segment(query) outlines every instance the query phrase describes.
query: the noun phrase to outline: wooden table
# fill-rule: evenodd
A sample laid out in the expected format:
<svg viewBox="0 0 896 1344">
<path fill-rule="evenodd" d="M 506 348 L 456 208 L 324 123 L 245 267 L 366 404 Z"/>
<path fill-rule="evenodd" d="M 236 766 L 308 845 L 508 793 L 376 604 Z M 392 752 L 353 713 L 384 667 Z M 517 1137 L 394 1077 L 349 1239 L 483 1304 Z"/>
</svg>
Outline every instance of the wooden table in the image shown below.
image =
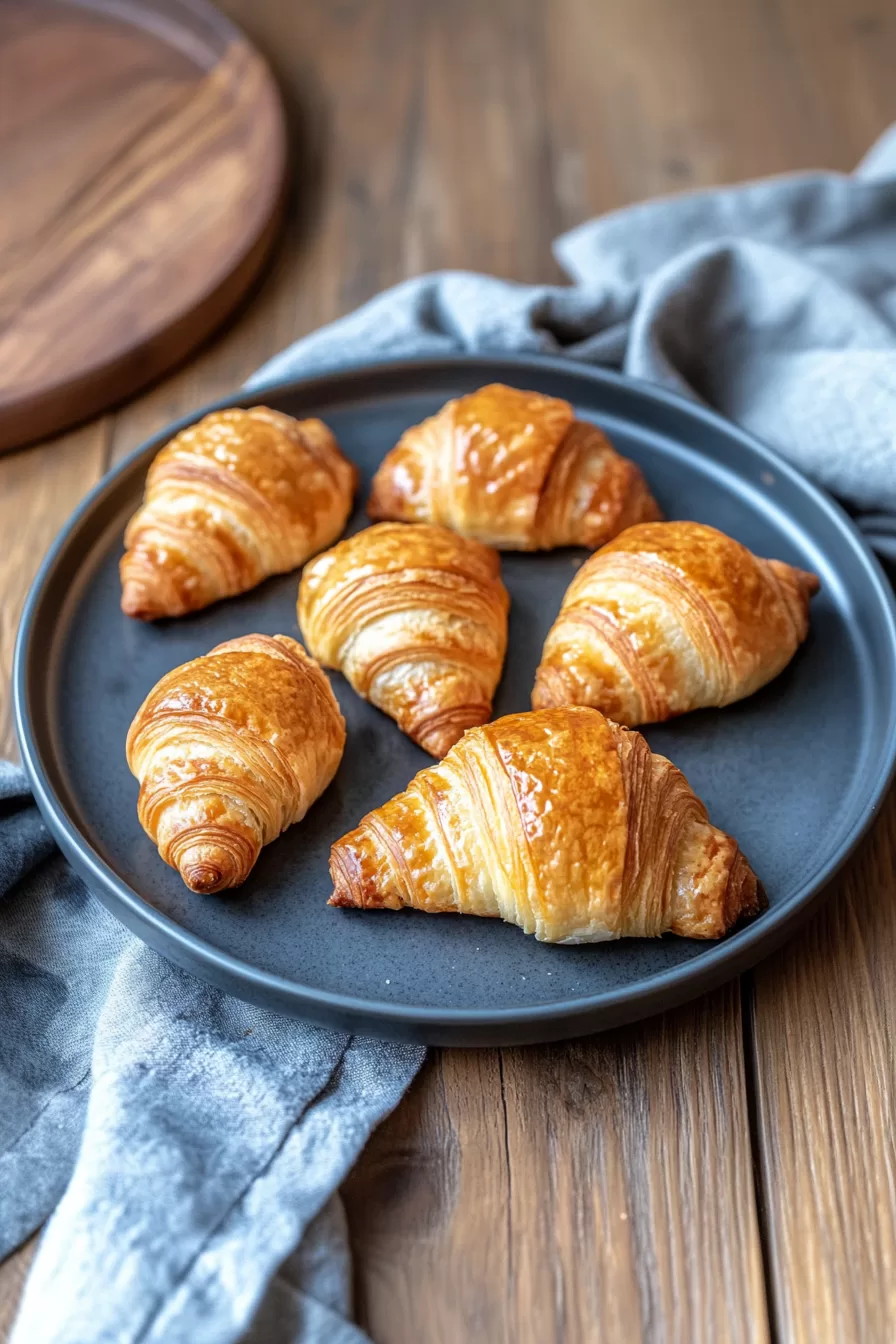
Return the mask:
<svg viewBox="0 0 896 1344">
<path fill-rule="evenodd" d="M 791 945 L 742 980 L 684 1009 L 638 1026 L 561 1047 L 433 1054 L 410 1095 L 372 1141 L 344 1191 L 356 1253 L 358 1315 L 379 1344 L 589 1344 L 593 1341 L 881 1341 L 896 1338 L 896 878 L 896 806 L 892 796 L 826 908 Z M 14 753 L 7 679 L 18 615 L 29 582 L 49 542 L 80 497 L 112 463 L 164 423 L 234 389 L 267 355 L 409 274 L 436 267 L 470 267 L 525 281 L 560 279 L 549 250 L 552 236 L 591 215 L 656 193 L 803 167 L 850 168 L 896 113 L 896 8 L 882 0 L 228 0 L 224 5 L 270 56 L 288 97 L 295 136 L 295 197 L 286 238 L 264 283 L 229 329 L 187 368 L 133 404 L 46 445 L 0 460 L 0 756 Z M 0 1331 L 10 1321 L 29 1249 L 0 1268 Z"/>
</svg>

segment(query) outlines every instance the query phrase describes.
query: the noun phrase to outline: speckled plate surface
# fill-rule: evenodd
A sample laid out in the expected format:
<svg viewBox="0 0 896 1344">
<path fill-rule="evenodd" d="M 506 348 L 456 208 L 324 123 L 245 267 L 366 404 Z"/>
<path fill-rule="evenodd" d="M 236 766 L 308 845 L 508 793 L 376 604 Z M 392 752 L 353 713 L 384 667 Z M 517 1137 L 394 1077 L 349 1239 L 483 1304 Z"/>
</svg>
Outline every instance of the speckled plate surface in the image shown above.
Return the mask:
<svg viewBox="0 0 896 1344">
<path fill-rule="evenodd" d="M 716 823 L 736 835 L 769 893 L 770 909 L 719 944 L 665 939 L 557 948 L 537 944 L 514 927 L 469 917 L 335 910 L 327 906 L 329 845 L 430 761 L 383 714 L 360 700 L 337 674 L 332 680 L 348 724 L 348 745 L 336 780 L 303 822 L 265 849 L 244 888 L 223 897 L 194 896 L 162 861 L 136 821 L 137 787 L 123 756 L 127 727 L 146 693 L 163 673 L 228 638 L 250 631 L 296 634 L 297 573 L 274 579 L 246 595 L 178 621 L 144 625 L 120 614 L 117 570 L 125 521 L 139 502 L 148 463 L 181 421 L 140 448 L 88 497 L 53 546 L 28 598 L 15 655 L 15 700 L 21 748 L 41 809 L 66 854 L 99 896 L 136 933 L 168 958 L 233 993 L 278 1010 L 361 1031 L 453 1044 L 509 1043 L 561 1038 L 639 1018 L 705 991 L 759 959 L 792 932 L 871 822 L 891 776 L 896 752 L 896 624 L 892 594 L 880 568 L 843 512 L 771 453 L 711 414 L 644 385 L 565 362 L 538 358 L 458 358 L 357 368 L 218 404 L 251 405 L 260 400 L 291 415 L 322 415 L 362 473 L 352 530 L 359 529 L 372 472 L 404 428 L 436 410 L 448 398 L 495 379 L 565 397 L 607 430 L 619 449 L 639 462 L 668 518 L 691 518 L 721 527 L 759 553 L 815 570 L 823 581 L 807 643 L 784 674 L 757 695 L 723 711 L 700 712 L 645 731 L 651 745 L 682 767 Z M 495 715 L 526 709 L 542 642 L 582 553 L 503 556 L 503 574 L 512 598 L 509 651 Z"/>
</svg>

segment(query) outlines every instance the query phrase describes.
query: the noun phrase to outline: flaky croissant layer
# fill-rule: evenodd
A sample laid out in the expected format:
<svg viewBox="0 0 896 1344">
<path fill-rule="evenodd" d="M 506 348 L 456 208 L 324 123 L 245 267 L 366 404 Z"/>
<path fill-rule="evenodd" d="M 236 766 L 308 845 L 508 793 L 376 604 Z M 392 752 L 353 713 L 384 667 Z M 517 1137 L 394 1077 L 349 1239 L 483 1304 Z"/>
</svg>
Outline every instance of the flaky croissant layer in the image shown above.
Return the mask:
<svg viewBox="0 0 896 1344">
<path fill-rule="evenodd" d="M 173 438 L 157 455 L 148 473 L 144 502 L 127 526 L 121 566 L 122 611 L 143 620 L 179 616 L 249 589 L 267 577 L 296 568 L 340 534 L 350 513 L 357 472 L 343 456 L 330 430 L 319 419 L 299 420 L 261 406 L 245 410 L 234 408 L 211 413 Z"/>
<path fill-rule="evenodd" d="M 568 707 L 508 716 L 468 732 L 442 762 L 420 772 L 405 791 L 371 813 L 331 848 L 332 905 L 396 910 L 406 906 L 431 913 L 452 912 L 499 917 L 550 943 L 581 943 L 670 932 L 692 938 L 717 938 L 740 918 L 760 911 L 765 898 L 754 874 L 734 839 L 715 828 L 682 774 L 666 758 L 652 753 L 644 738 L 607 720 L 594 709 Z"/>
<path fill-rule="evenodd" d="M 564 400 L 495 383 L 447 403 L 438 414 L 408 429 L 384 460 L 375 476 L 367 513 L 374 519 L 439 523 L 499 549 L 527 551 L 577 545 L 595 548 L 631 524 L 661 516 L 636 464 L 619 455 L 598 427 L 576 418 L 573 407 Z"/>
<path fill-rule="evenodd" d="M 533 709 L 576 703 L 598 708 L 615 720 L 630 726 L 663 720 L 698 708 L 726 706 L 753 693 L 784 670 L 809 630 L 809 599 L 820 587 L 816 576 L 779 561 L 761 559 L 734 539 L 711 527 L 691 522 L 668 522 L 631 527 L 587 560 L 570 584 L 555 622 L 547 636 L 532 695 Z"/>
<path fill-rule="evenodd" d="M 500 578 L 500 559 L 494 550 L 437 525 L 382 523 L 347 538 L 306 566 L 299 589 L 298 619 L 307 647 L 326 666 L 340 669 L 357 692 L 391 716 L 408 736 L 436 757 L 442 757 L 467 729 L 491 718 L 492 697 L 500 677 L 506 648 L 509 598 Z"/>
<path fill-rule="evenodd" d="M 165 862 L 177 869 L 192 891 L 210 893 L 239 885 L 249 874 L 262 847 L 302 817 L 331 781 L 343 755 L 346 726 L 325 674 L 297 642 L 288 637 L 255 634 L 228 641 L 164 676 L 150 692 L 134 719 L 127 738 L 127 764 L 140 782 L 138 817 Z"/>
</svg>

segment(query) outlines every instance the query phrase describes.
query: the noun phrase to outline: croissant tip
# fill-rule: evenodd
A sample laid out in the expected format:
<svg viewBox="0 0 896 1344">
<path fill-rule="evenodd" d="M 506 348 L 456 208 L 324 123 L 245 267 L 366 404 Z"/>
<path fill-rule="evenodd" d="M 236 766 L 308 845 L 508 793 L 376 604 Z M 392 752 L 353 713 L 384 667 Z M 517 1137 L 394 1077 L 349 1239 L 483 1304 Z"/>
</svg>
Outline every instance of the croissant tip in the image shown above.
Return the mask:
<svg viewBox="0 0 896 1344">
<path fill-rule="evenodd" d="M 743 920 L 751 918 L 763 912 L 768 906 L 767 894 L 763 885 L 758 879 L 743 854 L 739 849 L 730 872 L 723 917 L 727 931 Z"/>
<path fill-rule="evenodd" d="M 808 598 L 812 598 L 820 591 L 821 585 L 820 578 L 812 572 L 800 570 L 798 572 L 800 586 Z"/>
<path fill-rule="evenodd" d="M 408 522 L 419 521 L 409 509 L 407 502 L 391 485 L 389 481 L 382 482 L 375 476 L 365 510 L 372 523 L 389 521 L 396 522 Z"/>
<path fill-rule="evenodd" d="M 374 855 L 376 847 L 362 825 L 331 847 L 329 870 L 334 889 L 326 904 L 339 908 L 372 909 L 388 908 L 399 909 L 403 903 L 392 894 L 381 891 L 375 873 L 371 871 L 370 860 Z"/>
<path fill-rule="evenodd" d="M 365 510 L 369 518 L 374 522 L 388 520 L 388 514 L 376 476 L 372 484 L 370 494 L 367 501 Z"/>
<path fill-rule="evenodd" d="M 542 680 L 539 673 L 531 694 L 531 707 L 533 711 L 545 710 L 556 707 L 558 703 L 548 687 Z"/>
<path fill-rule="evenodd" d="M 155 609 L 155 605 L 150 601 L 142 585 L 130 584 L 126 583 L 122 588 L 121 605 L 122 612 L 128 617 L 145 621 L 156 619 L 163 614 Z"/>
<path fill-rule="evenodd" d="M 240 885 L 245 879 L 249 870 L 243 868 L 235 854 L 222 847 L 211 848 L 205 843 L 187 847 L 176 855 L 176 866 L 186 886 L 196 894 L 209 895 Z"/>
<path fill-rule="evenodd" d="M 172 603 L 169 593 L 167 602 L 165 596 L 151 574 L 139 573 L 122 578 L 121 607 L 122 612 L 129 617 L 147 622 L 182 615 L 191 609 L 191 605 L 183 601 Z"/>
<path fill-rule="evenodd" d="M 548 665 L 538 669 L 534 686 L 531 695 L 531 704 L 534 711 L 558 708 L 583 702 L 574 684 L 562 669 Z"/>
<path fill-rule="evenodd" d="M 443 759 L 469 729 L 479 727 L 488 722 L 491 716 L 491 705 L 473 704 L 454 707 L 432 717 L 414 729 L 410 736 L 425 751 L 437 759 Z"/>
<path fill-rule="evenodd" d="M 417 735 L 415 739 L 418 745 L 430 755 L 439 760 L 443 759 L 462 737 L 465 729 L 457 730 L 441 730 L 431 733 Z"/>
<path fill-rule="evenodd" d="M 768 564 L 779 580 L 789 592 L 795 595 L 800 604 L 809 602 L 821 589 L 821 579 L 813 572 L 805 570 L 782 561 L 770 560 Z"/>
<path fill-rule="evenodd" d="M 182 878 L 190 890 L 199 894 L 213 894 L 234 884 L 229 880 L 229 875 L 213 864 L 206 863 L 180 868 Z"/>
<path fill-rule="evenodd" d="M 330 855 L 329 872 L 334 889 L 328 900 L 327 905 L 342 908 L 351 908 L 364 904 L 355 895 L 355 886 L 352 881 L 353 875 L 357 878 L 359 871 L 357 859 L 352 849 L 342 841 L 332 846 Z"/>
</svg>

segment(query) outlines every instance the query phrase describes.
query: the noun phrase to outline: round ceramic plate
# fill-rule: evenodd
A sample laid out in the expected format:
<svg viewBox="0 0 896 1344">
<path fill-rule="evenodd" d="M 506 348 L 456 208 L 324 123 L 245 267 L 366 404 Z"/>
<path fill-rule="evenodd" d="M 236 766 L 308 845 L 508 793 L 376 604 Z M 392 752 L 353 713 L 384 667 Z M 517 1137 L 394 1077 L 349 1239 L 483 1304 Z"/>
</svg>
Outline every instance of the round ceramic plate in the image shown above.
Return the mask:
<svg viewBox="0 0 896 1344">
<path fill-rule="evenodd" d="M 338 777 L 304 820 L 265 849 L 245 886 L 225 896 L 195 896 L 160 858 L 136 820 L 137 785 L 124 760 L 126 731 L 140 702 L 163 673 L 228 638 L 251 631 L 297 635 L 295 573 L 185 619 L 146 625 L 120 614 L 118 572 L 124 523 L 139 502 L 148 464 L 179 423 L 141 447 L 88 497 L 56 542 L 36 580 L 23 615 L 16 655 L 15 698 L 21 749 L 40 807 L 65 853 L 99 897 L 140 937 L 187 970 L 260 1005 L 356 1030 L 450 1044 L 510 1043 L 561 1038 L 639 1018 L 705 991 L 750 965 L 781 942 L 807 912 L 872 820 L 891 777 L 896 749 L 896 626 L 893 597 L 879 566 L 843 512 L 778 458 L 714 415 L 651 387 L 555 359 L 468 357 L 353 368 L 219 404 L 266 404 L 296 416 L 321 415 L 360 469 L 361 485 L 350 531 L 362 528 L 371 475 L 401 432 L 452 397 L 497 380 L 567 398 L 641 465 L 667 517 L 712 523 L 758 552 L 813 570 L 822 578 L 808 640 L 785 673 L 756 695 L 722 711 L 703 711 L 645 731 L 651 746 L 681 766 L 716 824 L 736 836 L 770 895 L 768 912 L 717 944 L 669 938 L 574 947 L 548 947 L 497 921 L 453 916 L 335 910 L 327 906 L 329 845 L 431 761 L 383 715 L 356 696 L 338 674 L 331 678 L 348 724 L 348 743 Z M 541 555 L 504 554 L 503 576 L 512 598 L 509 649 L 494 715 L 526 709 L 542 642 L 583 553 L 560 551 Z"/>
</svg>

